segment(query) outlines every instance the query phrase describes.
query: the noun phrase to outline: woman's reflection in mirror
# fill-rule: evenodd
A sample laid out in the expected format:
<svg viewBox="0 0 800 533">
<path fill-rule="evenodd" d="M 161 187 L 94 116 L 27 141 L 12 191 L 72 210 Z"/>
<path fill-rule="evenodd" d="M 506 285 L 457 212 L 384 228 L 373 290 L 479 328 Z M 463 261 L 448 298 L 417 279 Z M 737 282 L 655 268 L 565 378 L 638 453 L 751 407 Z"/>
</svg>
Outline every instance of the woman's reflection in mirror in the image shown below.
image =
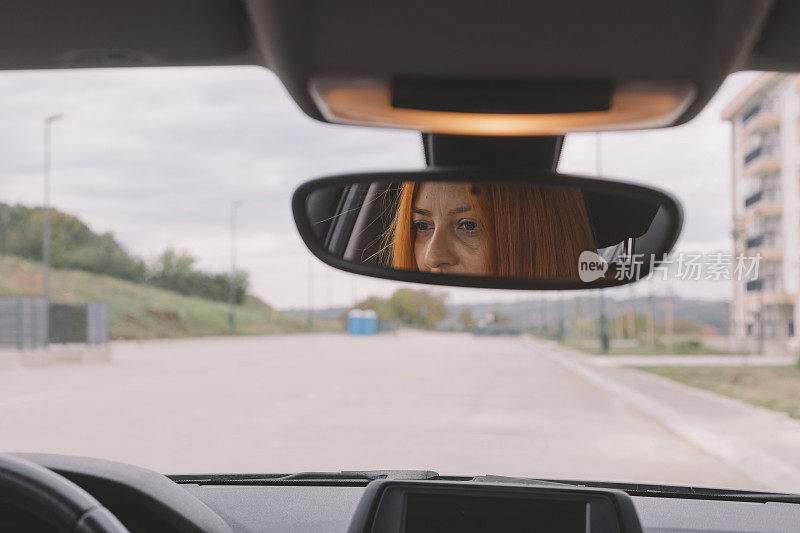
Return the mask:
<svg viewBox="0 0 800 533">
<path fill-rule="evenodd" d="M 449 183 L 443 182 L 404 182 L 397 192 L 395 216 L 384 237 L 383 263 L 391 268 L 429 272 L 543 279 L 578 279 L 578 256 L 584 251 L 597 249 L 583 196 L 578 189 L 521 185 Z"/>
</svg>

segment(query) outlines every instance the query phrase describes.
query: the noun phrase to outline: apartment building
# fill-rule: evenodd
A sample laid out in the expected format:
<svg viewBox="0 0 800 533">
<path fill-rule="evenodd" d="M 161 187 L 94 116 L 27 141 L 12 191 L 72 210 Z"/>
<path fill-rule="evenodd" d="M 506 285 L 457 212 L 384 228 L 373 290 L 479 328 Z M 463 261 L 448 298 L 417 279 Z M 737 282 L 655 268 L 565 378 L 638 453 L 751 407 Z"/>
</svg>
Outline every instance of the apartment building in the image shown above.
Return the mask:
<svg viewBox="0 0 800 533">
<path fill-rule="evenodd" d="M 769 351 L 797 350 L 796 325 L 800 324 L 800 199 L 800 151 L 798 131 L 800 127 L 800 76 L 780 73 L 763 73 L 743 90 L 723 111 L 723 119 L 732 123 L 732 184 L 734 257 L 743 254 L 751 257 L 760 252 L 761 258 L 758 280 L 735 280 L 731 310 L 731 332 L 734 338 L 753 346 L 762 341 Z"/>
</svg>

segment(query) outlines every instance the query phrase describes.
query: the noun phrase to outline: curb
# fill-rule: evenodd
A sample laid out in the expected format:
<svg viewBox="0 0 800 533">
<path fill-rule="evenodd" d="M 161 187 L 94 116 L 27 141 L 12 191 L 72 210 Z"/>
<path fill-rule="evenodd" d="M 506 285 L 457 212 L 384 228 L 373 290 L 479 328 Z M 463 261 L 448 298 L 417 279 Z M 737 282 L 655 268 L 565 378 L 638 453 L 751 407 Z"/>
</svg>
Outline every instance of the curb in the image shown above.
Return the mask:
<svg viewBox="0 0 800 533">
<path fill-rule="evenodd" d="M 540 354 L 557 364 L 579 376 L 602 390 L 619 398 L 633 408 L 657 421 L 671 431 L 697 446 L 707 453 L 718 458 L 771 490 L 796 493 L 800 484 L 800 468 L 782 461 L 762 452 L 755 450 L 740 442 L 734 442 L 685 419 L 679 412 L 646 395 L 595 371 L 588 365 L 555 354 L 555 350 L 537 350 Z M 530 341 L 526 338 L 524 342 L 530 346 Z"/>
</svg>

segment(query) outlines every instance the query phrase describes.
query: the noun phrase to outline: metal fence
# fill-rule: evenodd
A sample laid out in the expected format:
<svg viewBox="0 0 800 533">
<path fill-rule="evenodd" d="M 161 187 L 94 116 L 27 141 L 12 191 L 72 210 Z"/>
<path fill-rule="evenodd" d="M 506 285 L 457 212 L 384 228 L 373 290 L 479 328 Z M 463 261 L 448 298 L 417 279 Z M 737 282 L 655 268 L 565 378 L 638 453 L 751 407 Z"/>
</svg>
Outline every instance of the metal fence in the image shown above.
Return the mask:
<svg viewBox="0 0 800 533">
<path fill-rule="evenodd" d="M 90 345 L 97 345 L 109 343 L 110 324 L 109 317 L 109 307 L 107 302 L 97 301 L 93 301 L 86 304 L 87 319 L 86 322 L 86 337 L 85 342 Z"/>
<path fill-rule="evenodd" d="M 0 347 L 14 347 L 21 349 L 44 347 L 47 343 L 69 344 L 74 343 L 82 343 L 90 345 L 103 345 L 109 342 L 109 310 L 107 302 L 88 302 L 84 304 L 47 304 L 45 300 L 40 298 L 0 298 Z"/>
<path fill-rule="evenodd" d="M 0 303 L 0 347 L 15 347 L 21 349 L 42 347 L 46 345 L 48 324 L 47 302 L 42 298 L 1 298 Z"/>
</svg>

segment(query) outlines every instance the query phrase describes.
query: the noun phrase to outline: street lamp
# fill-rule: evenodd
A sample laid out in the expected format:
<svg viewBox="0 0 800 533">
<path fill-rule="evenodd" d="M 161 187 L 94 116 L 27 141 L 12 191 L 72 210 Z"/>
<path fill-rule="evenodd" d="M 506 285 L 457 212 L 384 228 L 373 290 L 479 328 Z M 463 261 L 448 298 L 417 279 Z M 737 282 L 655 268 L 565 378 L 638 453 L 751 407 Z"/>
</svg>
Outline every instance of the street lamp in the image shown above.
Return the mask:
<svg viewBox="0 0 800 533">
<path fill-rule="evenodd" d="M 44 118 L 44 155 L 43 172 L 44 176 L 43 197 L 43 221 L 42 250 L 43 272 L 43 296 L 47 310 L 45 317 L 46 333 L 49 327 L 50 277 L 50 243 L 51 239 L 50 222 L 50 178 L 51 156 L 51 127 L 54 122 L 62 118 L 62 114 L 53 114 Z M 45 346 L 47 343 L 48 333 L 45 334 Z"/>
<path fill-rule="evenodd" d="M 236 294 L 236 221 L 237 210 L 241 205 L 242 201 L 235 201 L 231 203 L 230 223 L 231 241 L 231 270 L 229 286 L 229 325 L 231 334 L 235 333 L 235 316 Z"/>
<path fill-rule="evenodd" d="M 598 288 L 598 327 L 600 350 L 600 354 L 608 354 L 609 343 L 607 319 L 605 309 L 605 295 L 602 288 Z M 598 179 L 602 174 L 602 146 L 601 135 L 598 131 L 595 135 L 596 145 L 595 155 L 596 172 Z"/>
</svg>

